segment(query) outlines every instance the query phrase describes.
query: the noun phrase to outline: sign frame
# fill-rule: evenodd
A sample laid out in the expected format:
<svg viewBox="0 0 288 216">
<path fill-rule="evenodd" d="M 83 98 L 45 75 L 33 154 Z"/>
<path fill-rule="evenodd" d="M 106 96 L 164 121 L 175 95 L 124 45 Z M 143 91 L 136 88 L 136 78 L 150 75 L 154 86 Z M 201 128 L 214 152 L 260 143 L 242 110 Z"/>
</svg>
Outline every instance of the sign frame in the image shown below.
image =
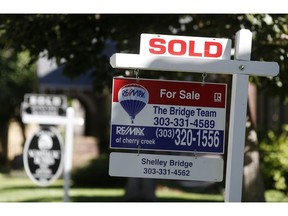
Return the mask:
<svg viewBox="0 0 288 216">
<path fill-rule="evenodd" d="M 228 74 L 232 75 L 231 109 L 230 116 L 228 142 L 227 165 L 225 195 L 225 202 L 241 202 L 242 187 L 243 167 L 244 155 L 246 120 L 248 93 L 249 75 L 260 76 L 277 76 L 279 72 L 279 65 L 275 62 L 262 62 L 250 61 L 251 56 L 252 38 L 252 32 L 247 29 L 240 29 L 235 36 L 235 52 L 234 56 L 235 60 L 216 60 L 179 57 L 165 56 L 153 56 L 145 55 L 116 53 L 110 57 L 110 63 L 113 68 L 151 70 L 188 72 L 201 73 L 209 73 Z"/>
<path fill-rule="evenodd" d="M 73 150 L 74 130 L 74 125 L 82 125 L 84 124 L 84 120 L 83 118 L 75 117 L 74 108 L 69 106 L 66 110 L 66 111 L 64 116 L 54 116 L 40 115 L 36 115 L 28 114 L 22 111 L 21 113 L 22 115 L 22 119 L 23 123 L 29 124 L 30 123 L 35 124 L 33 123 L 44 125 L 64 125 L 65 127 L 65 138 L 64 159 L 64 166 L 63 170 L 64 182 L 64 202 L 68 202 L 69 200 L 69 195 L 70 181 L 72 169 Z"/>
</svg>

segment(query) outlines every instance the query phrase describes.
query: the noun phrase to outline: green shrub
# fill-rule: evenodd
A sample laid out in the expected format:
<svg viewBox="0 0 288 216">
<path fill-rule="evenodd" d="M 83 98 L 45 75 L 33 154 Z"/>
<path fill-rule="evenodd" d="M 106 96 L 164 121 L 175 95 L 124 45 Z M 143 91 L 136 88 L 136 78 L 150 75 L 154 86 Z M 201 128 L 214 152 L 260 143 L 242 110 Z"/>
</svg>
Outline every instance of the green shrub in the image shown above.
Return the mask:
<svg viewBox="0 0 288 216">
<path fill-rule="evenodd" d="M 283 191 L 287 193 L 288 191 L 288 125 L 283 125 L 283 132 L 278 136 L 272 131 L 268 131 L 267 137 L 264 141 L 260 143 L 261 168 L 263 175 L 265 184 L 268 189 L 274 189 Z"/>
<path fill-rule="evenodd" d="M 0 165 L 0 173 L 5 174 L 9 174 L 10 172 L 10 167 L 6 166 Z"/>
<path fill-rule="evenodd" d="M 71 177 L 73 181 L 74 186 L 91 187 L 91 186 L 96 187 L 105 187 L 103 188 L 112 187 L 123 187 L 125 186 L 126 178 L 117 177 L 113 177 L 109 176 L 108 172 L 109 168 L 109 159 L 107 155 L 101 155 L 99 159 L 91 160 L 90 162 L 87 166 L 78 169 L 74 171 L 73 172 Z"/>
</svg>

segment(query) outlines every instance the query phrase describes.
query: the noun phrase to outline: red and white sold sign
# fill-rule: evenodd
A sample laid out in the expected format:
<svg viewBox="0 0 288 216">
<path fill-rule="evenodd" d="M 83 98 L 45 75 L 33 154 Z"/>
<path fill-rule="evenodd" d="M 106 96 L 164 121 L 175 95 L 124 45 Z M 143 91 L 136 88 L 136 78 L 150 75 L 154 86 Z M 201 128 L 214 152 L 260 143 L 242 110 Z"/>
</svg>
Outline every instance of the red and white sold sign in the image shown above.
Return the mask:
<svg viewBox="0 0 288 216">
<path fill-rule="evenodd" d="M 170 35 L 143 34 L 141 33 L 140 50 L 140 55 L 154 55 L 169 56 L 190 57 L 216 59 L 229 59 L 231 55 L 231 39 L 225 39 L 201 37 L 197 37 Z"/>
</svg>

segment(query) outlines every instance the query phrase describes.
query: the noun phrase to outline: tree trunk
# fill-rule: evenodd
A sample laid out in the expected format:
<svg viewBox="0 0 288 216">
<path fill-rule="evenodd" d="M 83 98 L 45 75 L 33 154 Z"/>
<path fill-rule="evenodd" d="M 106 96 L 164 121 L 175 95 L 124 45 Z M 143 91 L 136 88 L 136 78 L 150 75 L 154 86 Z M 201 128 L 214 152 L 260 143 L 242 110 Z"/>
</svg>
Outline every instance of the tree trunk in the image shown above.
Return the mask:
<svg viewBox="0 0 288 216">
<path fill-rule="evenodd" d="M 260 170 L 259 153 L 258 144 L 258 140 L 256 131 L 253 129 L 251 121 L 247 121 L 246 140 L 245 150 L 244 157 L 244 175 L 243 180 L 242 201 L 245 202 L 264 202 L 265 200 L 264 191 L 265 193 L 264 185 Z"/>
<path fill-rule="evenodd" d="M 0 131 L 0 164 L 6 166 L 8 162 L 8 122 L 1 122 Z"/>
<path fill-rule="evenodd" d="M 251 84 L 249 85 L 248 106 L 248 117 L 246 127 L 246 140 L 244 156 L 244 173 L 243 178 L 242 201 L 245 202 L 265 202 L 265 191 L 264 184 L 260 170 L 260 166 L 259 145 L 258 140 L 257 133 L 255 129 L 257 124 L 256 125 L 257 119 L 256 120 L 257 112 L 257 108 L 256 104 L 257 98 L 257 91 L 255 85 Z"/>
<path fill-rule="evenodd" d="M 155 188 L 156 190 L 156 180 L 152 179 L 138 178 L 128 178 L 127 181 L 126 188 L 126 192 L 124 197 L 124 201 L 137 202 L 142 202 L 146 201 L 147 202 L 156 201 Z"/>
</svg>

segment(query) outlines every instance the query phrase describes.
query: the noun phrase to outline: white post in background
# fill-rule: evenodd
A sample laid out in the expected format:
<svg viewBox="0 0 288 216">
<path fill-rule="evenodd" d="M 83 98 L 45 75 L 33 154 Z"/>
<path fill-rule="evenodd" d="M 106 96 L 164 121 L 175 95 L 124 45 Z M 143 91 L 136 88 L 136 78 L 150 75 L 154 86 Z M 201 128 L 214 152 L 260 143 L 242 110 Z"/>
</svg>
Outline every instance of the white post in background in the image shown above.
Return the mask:
<svg viewBox="0 0 288 216">
<path fill-rule="evenodd" d="M 64 165 L 63 173 L 64 177 L 64 202 L 69 202 L 69 194 L 70 182 L 73 158 L 73 147 L 74 127 L 74 110 L 72 107 L 68 107 L 66 113 L 66 118 L 67 118 L 65 126 L 66 126 L 65 136 Z"/>
<path fill-rule="evenodd" d="M 244 164 L 244 152 L 246 131 L 247 109 L 249 75 L 243 74 L 233 74 L 231 101 L 230 121 L 229 126 L 228 148 L 227 159 L 226 183 L 225 192 L 225 202 L 241 202 L 242 194 L 242 183 Z M 235 59 L 240 60 L 249 61 L 251 56 L 252 36 L 251 31 L 245 29 L 241 29 L 236 33 L 235 46 Z M 238 69 L 242 71 L 246 68 L 240 65 Z"/>
</svg>

